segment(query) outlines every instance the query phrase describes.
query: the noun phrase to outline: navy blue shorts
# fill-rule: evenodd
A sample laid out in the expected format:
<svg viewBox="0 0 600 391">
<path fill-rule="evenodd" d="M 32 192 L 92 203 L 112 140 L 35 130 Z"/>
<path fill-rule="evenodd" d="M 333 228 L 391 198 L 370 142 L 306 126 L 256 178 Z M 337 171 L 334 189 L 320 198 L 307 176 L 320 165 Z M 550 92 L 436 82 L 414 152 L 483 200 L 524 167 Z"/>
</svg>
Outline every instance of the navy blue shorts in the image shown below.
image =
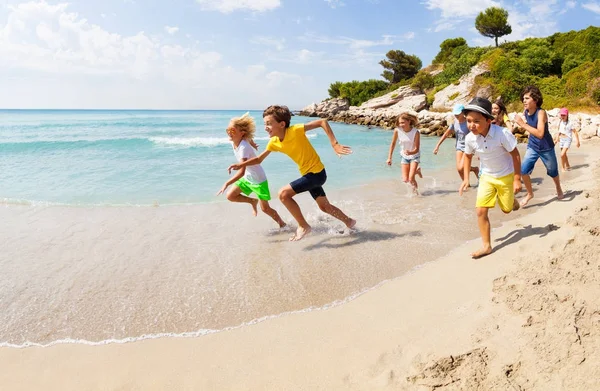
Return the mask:
<svg viewBox="0 0 600 391">
<path fill-rule="evenodd" d="M 313 199 L 317 200 L 316 199 L 321 196 L 326 196 L 324 189 L 322 187 L 326 181 L 327 177 L 325 169 L 318 173 L 308 173 L 296 180 L 290 183 L 291 188 L 298 194 L 304 192 L 309 191 Z"/>
</svg>

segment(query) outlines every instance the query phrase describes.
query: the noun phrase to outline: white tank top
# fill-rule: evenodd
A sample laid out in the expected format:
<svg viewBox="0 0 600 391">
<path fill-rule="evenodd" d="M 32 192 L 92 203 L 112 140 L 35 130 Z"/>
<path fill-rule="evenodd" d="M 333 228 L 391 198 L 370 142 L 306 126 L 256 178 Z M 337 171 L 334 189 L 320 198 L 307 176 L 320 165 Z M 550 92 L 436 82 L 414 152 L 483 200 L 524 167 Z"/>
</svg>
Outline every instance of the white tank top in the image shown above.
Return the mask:
<svg viewBox="0 0 600 391">
<path fill-rule="evenodd" d="M 398 138 L 398 142 L 401 148 L 400 153 L 402 157 L 407 158 L 412 158 L 420 156 L 420 152 L 414 155 L 407 155 L 404 151 L 412 151 L 415 147 L 415 142 L 414 144 L 415 137 L 418 132 L 417 128 L 412 128 L 408 133 L 403 130 L 397 127 Z"/>
</svg>

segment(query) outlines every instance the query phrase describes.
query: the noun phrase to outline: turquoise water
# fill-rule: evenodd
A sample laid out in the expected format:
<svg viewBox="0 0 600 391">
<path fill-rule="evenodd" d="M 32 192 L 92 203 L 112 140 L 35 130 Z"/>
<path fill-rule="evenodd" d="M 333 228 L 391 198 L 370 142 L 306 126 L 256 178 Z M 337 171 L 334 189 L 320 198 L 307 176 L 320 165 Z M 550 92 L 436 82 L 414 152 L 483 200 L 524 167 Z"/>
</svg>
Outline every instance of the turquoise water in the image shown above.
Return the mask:
<svg viewBox="0 0 600 391">
<path fill-rule="evenodd" d="M 226 169 L 235 160 L 225 130 L 230 118 L 241 115 L 244 111 L 142 111 L 76 110 L 0 110 L 0 199 L 9 203 L 34 203 L 93 205 L 136 205 L 201 203 L 219 201 L 215 194 L 228 176 Z M 372 180 L 396 177 L 400 173 L 384 165 L 392 133 L 378 128 L 332 123 L 332 127 L 341 143 L 353 147 L 355 154 L 340 159 L 334 154 L 322 129 L 310 133 L 311 140 L 323 160 L 329 175 L 327 188 L 335 189 L 358 185 Z M 294 163 L 283 154 L 273 154 L 263 163 L 273 191 L 297 177 L 298 173 Z M 251 111 L 257 122 L 257 141 L 262 151 L 267 142 L 260 111 Z M 423 138 L 422 153 L 426 155 L 431 152 L 437 139 Z M 421 159 L 424 168 L 434 167 L 434 159 Z M 308 122 L 311 118 L 295 116 L 291 123 Z M 453 159 L 435 159 L 436 164 L 453 164 Z"/>
</svg>

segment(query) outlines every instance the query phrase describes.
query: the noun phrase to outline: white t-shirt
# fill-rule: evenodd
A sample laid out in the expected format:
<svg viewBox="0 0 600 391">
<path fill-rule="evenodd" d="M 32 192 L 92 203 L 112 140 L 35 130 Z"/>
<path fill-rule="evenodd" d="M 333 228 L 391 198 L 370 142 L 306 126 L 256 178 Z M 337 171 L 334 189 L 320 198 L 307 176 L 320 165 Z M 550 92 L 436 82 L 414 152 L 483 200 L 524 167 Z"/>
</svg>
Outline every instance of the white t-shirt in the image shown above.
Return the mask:
<svg viewBox="0 0 600 391">
<path fill-rule="evenodd" d="M 479 156 L 481 164 L 481 173 L 498 178 L 514 173 L 514 169 L 512 157 L 510 154 L 517 146 L 517 141 L 513 134 L 507 129 L 491 123 L 490 129 L 486 137 L 469 133 L 465 138 L 465 153 L 471 155 L 477 152 Z"/>
<path fill-rule="evenodd" d="M 398 135 L 398 142 L 401 148 L 400 152 L 401 156 L 407 159 L 418 157 L 421 154 L 418 152 L 413 155 L 409 155 L 404 152 L 406 151 L 410 151 L 414 150 L 415 146 L 414 140 L 418 131 L 416 128 L 412 128 L 408 133 L 399 128 L 395 128 Z"/>
<path fill-rule="evenodd" d="M 561 120 L 559 124 L 559 134 L 563 134 L 567 136 L 568 138 L 572 138 L 573 131 L 573 127 L 571 122 L 569 121 L 565 122 Z"/>
<path fill-rule="evenodd" d="M 255 184 L 259 184 L 267 180 L 266 174 L 260 164 L 255 165 L 247 166 L 246 165 L 244 178 L 251 183 Z M 239 162 L 243 159 L 250 159 L 256 157 L 254 150 L 251 146 L 246 140 L 242 140 L 237 148 L 232 144 L 235 156 Z"/>
</svg>

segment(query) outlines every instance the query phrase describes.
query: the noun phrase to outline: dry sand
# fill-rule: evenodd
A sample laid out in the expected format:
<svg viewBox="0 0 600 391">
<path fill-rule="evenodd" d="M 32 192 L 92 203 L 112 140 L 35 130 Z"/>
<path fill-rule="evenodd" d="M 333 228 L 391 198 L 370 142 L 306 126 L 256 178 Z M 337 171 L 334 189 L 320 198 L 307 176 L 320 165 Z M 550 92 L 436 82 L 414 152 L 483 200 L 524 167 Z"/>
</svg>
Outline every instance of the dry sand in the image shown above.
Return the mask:
<svg viewBox="0 0 600 391">
<path fill-rule="evenodd" d="M 291 314 L 253 325 L 196 338 L 168 338 L 102 346 L 58 345 L 44 348 L 0 349 L 0 390 L 404 390 L 600 390 L 600 165 L 600 142 L 596 139 L 588 142 L 594 150 L 588 155 L 588 168 L 568 185 L 570 192 L 565 201 L 535 199 L 530 203 L 536 211 L 505 224 L 491 233 L 497 247 L 493 255 L 474 261 L 467 255 L 481 244 L 478 240 L 471 241 L 439 260 L 425 265 L 417 271 L 385 284 L 343 305 L 325 310 Z"/>
</svg>

